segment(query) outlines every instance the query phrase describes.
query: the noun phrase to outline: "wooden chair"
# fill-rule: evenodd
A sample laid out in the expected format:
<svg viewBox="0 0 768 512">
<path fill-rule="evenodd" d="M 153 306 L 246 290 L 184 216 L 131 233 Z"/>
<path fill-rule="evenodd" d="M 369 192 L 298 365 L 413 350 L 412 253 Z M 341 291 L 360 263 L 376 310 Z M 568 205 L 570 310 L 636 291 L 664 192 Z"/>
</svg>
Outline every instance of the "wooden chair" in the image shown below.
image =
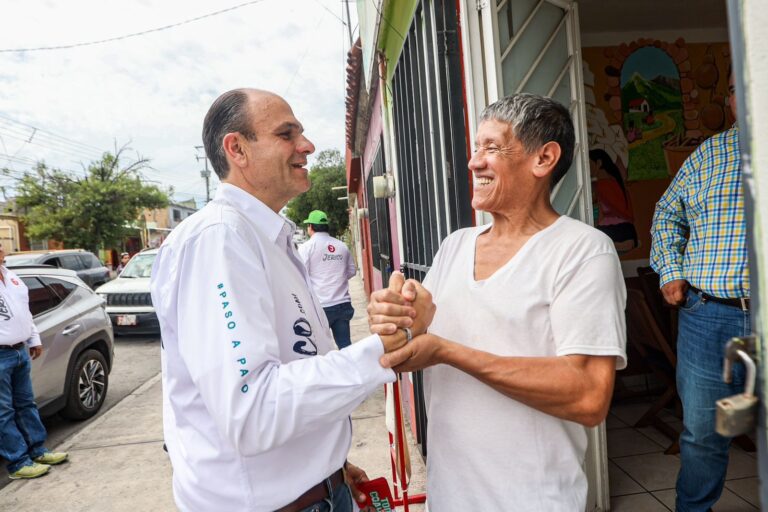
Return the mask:
<svg viewBox="0 0 768 512">
<path fill-rule="evenodd" d="M 647 365 L 666 387 L 664 391 L 636 423 L 634 427 L 642 427 L 652 425 L 673 441 L 671 445 L 666 449 L 665 453 L 670 454 L 679 453 L 678 441 L 679 433 L 658 416 L 666 406 L 673 405 L 678 398 L 675 373 L 677 360 L 675 352 L 669 340 L 663 333 L 649 307 L 643 293 L 636 289 L 627 289 L 627 325 L 628 345 L 632 345 L 640 354 Z"/>
</svg>

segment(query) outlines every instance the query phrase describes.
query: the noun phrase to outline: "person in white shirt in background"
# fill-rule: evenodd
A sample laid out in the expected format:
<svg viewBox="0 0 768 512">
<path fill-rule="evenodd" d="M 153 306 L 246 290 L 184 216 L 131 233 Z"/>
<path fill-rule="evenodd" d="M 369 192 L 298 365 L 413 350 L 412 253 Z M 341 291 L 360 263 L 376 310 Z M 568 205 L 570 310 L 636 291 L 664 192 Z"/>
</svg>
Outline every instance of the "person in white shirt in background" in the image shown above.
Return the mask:
<svg viewBox="0 0 768 512">
<path fill-rule="evenodd" d="M 345 243 L 329 235 L 329 223 L 326 213 L 320 210 L 313 210 L 304 221 L 311 239 L 299 246 L 299 253 L 309 274 L 313 289 L 319 300 L 328 320 L 337 346 L 341 349 L 351 345 L 350 322 L 354 315 L 348 282 L 356 273 L 355 263 Z"/>
<path fill-rule="evenodd" d="M 296 227 L 278 213 L 290 199 L 310 188 L 306 157 L 315 150 L 286 101 L 273 93 L 252 89 L 238 89 L 222 94 L 211 106 L 203 124 L 203 140 L 208 158 L 222 182 L 213 200 L 174 230 L 160 248 L 152 270 L 151 295 L 161 326 L 164 421 L 164 435 L 173 468 L 173 489 L 176 504 L 181 511 L 292 512 L 307 510 L 346 512 L 356 509 L 348 487 L 367 479 L 363 471 L 345 461 L 351 442 L 351 412 L 374 390 L 395 379 L 395 373 L 382 367 L 378 359 L 386 352 L 402 347 L 408 339 L 408 331 L 364 338 L 343 351 L 335 350 L 327 319 L 311 288 L 310 279 L 291 239 Z M 433 311 L 431 301 L 419 313 L 425 320 L 415 322 L 413 333 L 424 332 Z"/>
<path fill-rule="evenodd" d="M 11 479 L 30 479 L 45 475 L 52 465 L 63 463 L 68 457 L 67 453 L 49 451 L 44 445 L 47 435 L 35 403 L 31 379 L 31 359 L 37 359 L 43 352 L 41 340 L 29 309 L 28 288 L 18 276 L 4 266 L 5 252 L 0 243 L 0 457 L 8 461 L 7 470 Z"/>
</svg>

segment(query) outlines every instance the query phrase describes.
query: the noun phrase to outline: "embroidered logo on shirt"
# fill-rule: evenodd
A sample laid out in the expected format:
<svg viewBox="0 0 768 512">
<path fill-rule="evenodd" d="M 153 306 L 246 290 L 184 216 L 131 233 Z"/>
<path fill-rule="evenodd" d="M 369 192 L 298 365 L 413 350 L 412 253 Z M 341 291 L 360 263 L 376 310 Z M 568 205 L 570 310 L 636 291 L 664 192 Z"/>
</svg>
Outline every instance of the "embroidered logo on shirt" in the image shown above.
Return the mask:
<svg viewBox="0 0 768 512">
<path fill-rule="evenodd" d="M 328 251 L 332 253 L 336 250 L 334 246 L 329 244 L 328 247 Z"/>
<path fill-rule="evenodd" d="M 14 317 L 9 305 L 4 297 L 0 295 L 0 317 L 3 321 L 7 321 Z"/>
<path fill-rule="evenodd" d="M 308 355 L 312 356 L 317 355 L 317 347 L 310 337 L 312 333 L 311 325 L 307 319 L 300 317 L 294 322 L 293 327 L 294 333 L 298 336 L 305 338 L 297 341 L 294 343 L 293 348 L 294 352 L 304 355 Z M 309 342 L 312 348 L 305 348 Z"/>
<path fill-rule="evenodd" d="M 14 278 L 12 278 L 11 281 L 14 285 L 18 286 L 19 284 L 19 282 Z"/>
</svg>

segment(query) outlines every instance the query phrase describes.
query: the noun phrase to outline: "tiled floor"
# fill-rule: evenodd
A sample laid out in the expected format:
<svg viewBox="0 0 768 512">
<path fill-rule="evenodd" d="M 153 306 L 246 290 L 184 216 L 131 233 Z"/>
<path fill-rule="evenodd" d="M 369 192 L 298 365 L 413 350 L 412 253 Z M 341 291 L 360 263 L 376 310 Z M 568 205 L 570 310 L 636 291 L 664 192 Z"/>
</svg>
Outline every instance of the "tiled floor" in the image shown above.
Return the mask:
<svg viewBox="0 0 768 512">
<path fill-rule="evenodd" d="M 632 427 L 648 407 L 648 403 L 636 401 L 617 403 L 612 406 L 607 422 L 607 428 L 611 508 L 615 512 L 665 512 L 674 510 L 675 492 L 675 483 L 680 461 L 678 455 L 665 455 L 664 451 L 670 444 L 670 440 L 653 427 L 637 428 Z M 731 456 L 723 495 L 714 508 L 714 512 L 735 512 L 759 510 L 757 467 L 756 456 L 735 446 L 731 448 Z M 666 411 L 662 417 L 676 429 L 682 430 L 682 422 Z"/>
</svg>

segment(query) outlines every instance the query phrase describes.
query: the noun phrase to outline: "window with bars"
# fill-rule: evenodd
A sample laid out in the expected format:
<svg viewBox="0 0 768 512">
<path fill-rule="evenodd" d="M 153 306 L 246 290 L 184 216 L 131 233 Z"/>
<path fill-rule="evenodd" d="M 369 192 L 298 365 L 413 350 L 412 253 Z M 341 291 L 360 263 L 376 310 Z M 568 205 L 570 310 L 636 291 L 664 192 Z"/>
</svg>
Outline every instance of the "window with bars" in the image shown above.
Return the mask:
<svg viewBox="0 0 768 512">
<path fill-rule="evenodd" d="M 397 159 L 403 234 L 403 270 L 406 276 L 422 280 L 430 266 L 441 242 L 450 232 L 473 224 L 469 190 L 470 180 L 467 168 L 467 152 L 458 28 L 455 3 L 440 1 L 423 1 L 417 10 L 406 40 L 392 80 L 394 139 L 394 154 Z"/>
<path fill-rule="evenodd" d="M 386 171 L 383 142 L 381 140 L 366 181 L 366 187 L 371 243 L 371 251 L 373 266 L 382 273 L 383 287 L 388 286 L 388 278 L 392 271 L 391 264 L 391 239 L 388 198 L 375 198 L 373 194 L 373 177 L 378 176 L 384 176 Z"/>
</svg>

